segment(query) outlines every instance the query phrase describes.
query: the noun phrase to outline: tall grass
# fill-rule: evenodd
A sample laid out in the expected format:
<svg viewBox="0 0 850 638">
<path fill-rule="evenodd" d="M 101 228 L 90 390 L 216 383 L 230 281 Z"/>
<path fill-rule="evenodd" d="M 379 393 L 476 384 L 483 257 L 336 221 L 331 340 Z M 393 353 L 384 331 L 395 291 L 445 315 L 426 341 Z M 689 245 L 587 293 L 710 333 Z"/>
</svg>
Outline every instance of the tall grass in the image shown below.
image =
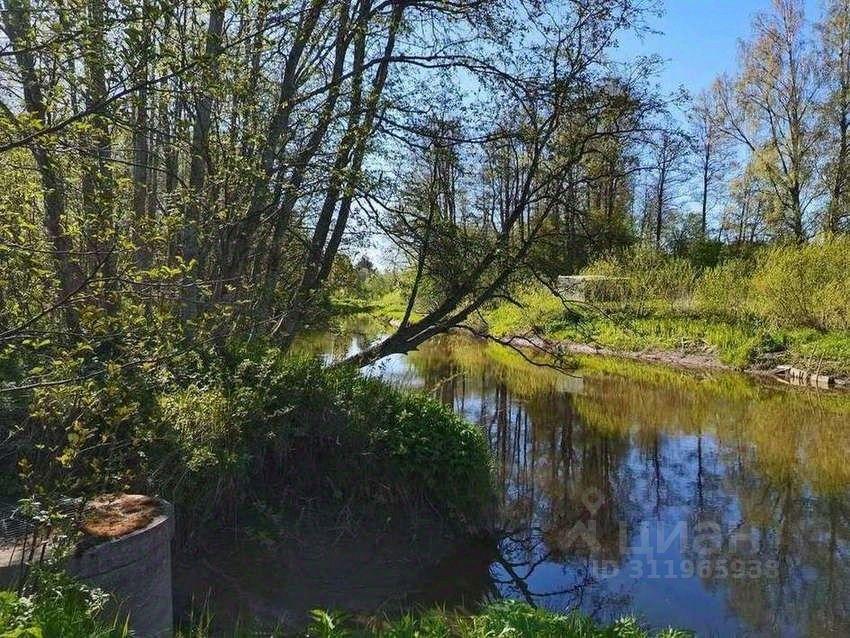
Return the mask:
<svg viewBox="0 0 850 638">
<path fill-rule="evenodd" d="M 808 327 L 823 330 L 850 330 L 850 236 L 824 236 L 815 242 L 803 245 L 780 245 L 762 248 L 749 258 L 730 258 L 713 267 L 697 272 L 686 259 L 663 254 L 647 247 L 637 247 L 590 265 L 583 273 L 618 278 L 593 284 L 589 289 L 589 297 L 595 301 L 621 304 L 638 314 L 651 309 L 666 308 L 720 317 L 731 321 L 758 320 L 775 327 L 788 328 Z"/>
<path fill-rule="evenodd" d="M 787 327 L 811 327 L 823 330 L 850 330 L 850 236 L 837 237 L 826 237 L 819 242 L 800 246 L 775 247 L 765 250 L 758 255 L 755 269 L 749 281 L 752 293 L 747 304 L 754 314 L 778 326 Z"/>
<path fill-rule="evenodd" d="M 697 277 L 697 273 L 689 261 L 681 258 L 665 255 L 648 246 L 638 245 L 616 255 L 601 259 L 585 268 L 582 274 L 612 278 L 589 284 L 587 292 L 589 300 L 626 305 L 639 315 L 648 312 L 657 304 L 672 308 L 688 299 L 692 294 Z"/>
<path fill-rule="evenodd" d="M 587 617 L 577 613 L 556 613 L 532 607 L 524 603 L 513 601 L 502 601 L 488 605 L 477 615 L 464 615 L 435 610 L 419 614 L 411 614 L 394 621 L 374 622 L 366 627 L 351 627 L 344 622 L 344 618 L 324 612 L 315 612 L 313 622 L 306 632 L 308 638 L 379 638 L 491 638 L 500 637 L 523 638 L 648 638 L 653 635 L 659 638 L 685 638 L 694 634 L 686 631 L 669 629 L 654 633 L 647 631 L 633 618 L 623 618 L 608 626 L 600 626 Z"/>
</svg>

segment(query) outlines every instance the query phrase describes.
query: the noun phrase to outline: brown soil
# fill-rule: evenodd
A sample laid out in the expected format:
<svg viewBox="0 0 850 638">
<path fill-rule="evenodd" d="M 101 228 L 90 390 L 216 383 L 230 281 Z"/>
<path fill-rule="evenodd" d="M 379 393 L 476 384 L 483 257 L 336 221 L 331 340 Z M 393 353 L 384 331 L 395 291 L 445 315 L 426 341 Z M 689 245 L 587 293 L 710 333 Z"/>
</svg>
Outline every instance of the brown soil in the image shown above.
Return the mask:
<svg viewBox="0 0 850 638">
<path fill-rule="evenodd" d="M 83 516 L 82 531 L 90 536 L 102 539 L 112 539 L 121 537 L 148 526 L 161 511 L 161 507 L 158 500 L 148 496 L 123 494 L 108 494 L 96 498 L 87 503 Z"/>
</svg>

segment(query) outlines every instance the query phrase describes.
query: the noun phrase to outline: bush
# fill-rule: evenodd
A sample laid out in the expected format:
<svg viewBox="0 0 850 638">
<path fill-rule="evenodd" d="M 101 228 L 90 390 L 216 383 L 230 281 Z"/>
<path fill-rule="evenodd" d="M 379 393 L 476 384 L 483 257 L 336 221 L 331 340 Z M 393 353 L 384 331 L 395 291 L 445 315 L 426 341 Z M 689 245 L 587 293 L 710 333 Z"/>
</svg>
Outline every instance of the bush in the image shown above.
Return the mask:
<svg viewBox="0 0 850 638">
<path fill-rule="evenodd" d="M 76 382 L 44 387 L 35 392 L 29 407 L 30 418 L 16 432 L 21 452 L 18 465 L 28 494 L 41 495 L 51 491 L 66 497 L 123 489 L 134 483 L 145 470 L 147 459 L 144 453 L 144 444 L 150 434 L 150 425 L 158 420 L 156 405 L 156 384 L 141 370 L 107 366 L 105 374 Z M 84 366 L 69 362 L 62 376 L 72 378 L 83 373 Z"/>
<path fill-rule="evenodd" d="M 0 591 L 0 635 L 10 638 L 126 638 L 131 635 L 125 623 L 115 620 L 108 622 L 103 619 L 104 608 L 109 598 L 103 592 L 78 584 L 62 573 L 39 571 L 26 589 L 24 595 L 9 591 Z"/>
<path fill-rule="evenodd" d="M 848 281 L 850 270 L 850 237 L 825 237 L 820 241 L 802 246 L 778 246 L 763 250 L 758 256 L 756 269 L 752 279 L 753 296 L 751 301 L 754 313 L 777 326 L 794 327 L 814 327 L 820 329 L 850 329 L 850 295 Z"/>
<path fill-rule="evenodd" d="M 406 485 L 419 485 L 429 500 L 447 510 L 454 518 L 474 524 L 483 513 L 492 490 L 489 449 L 481 430 L 432 398 L 421 394 L 405 394 L 388 388 L 379 380 L 367 380 L 353 407 L 353 418 L 365 421 L 361 426 L 369 434 L 371 451 L 377 459 L 388 458 L 390 471 Z"/>
<path fill-rule="evenodd" d="M 145 375 L 146 385 L 132 372 L 123 384 L 119 375 L 40 391 L 27 430 L 32 436 L 24 465 L 42 487 L 67 497 L 110 491 L 141 491 L 174 501 L 187 534 L 212 518 L 225 518 L 253 497 L 307 495 L 323 499 L 359 498 L 369 503 L 377 492 L 399 503 L 422 498 L 457 522 L 470 523 L 484 512 L 491 496 L 489 455 L 482 432 L 427 396 L 405 394 L 352 368 L 327 368 L 315 357 L 288 357 L 275 348 L 237 347 L 219 354 L 215 366 L 201 363 L 209 357 L 200 356 L 196 365 L 207 369 L 201 374 L 181 370 L 190 383 L 185 386 L 165 370 Z M 157 387 L 154 378 L 167 379 Z"/>
<path fill-rule="evenodd" d="M 669 308 L 687 309 L 691 301 L 698 312 L 733 321 L 755 321 L 767 323 L 775 328 L 814 328 L 821 330 L 850 330 L 850 286 L 847 281 L 850 270 L 850 236 L 826 236 L 810 244 L 767 247 L 756 251 L 752 258 L 731 258 L 699 273 L 686 260 L 665 255 L 649 247 L 635 247 L 618 256 L 601 260 L 585 268 L 584 274 L 620 278 L 591 284 L 588 288 L 588 300 L 620 304 L 638 314 L 649 312 L 658 301 Z"/>
<path fill-rule="evenodd" d="M 241 422 L 230 401 L 219 388 L 202 390 L 193 385 L 188 388 L 159 396 L 159 413 L 153 426 L 159 436 L 150 455 L 157 467 L 154 476 L 161 473 L 162 479 L 147 488 L 157 492 L 165 492 L 181 506 L 183 519 L 203 519 L 217 512 L 232 511 L 238 500 L 238 495 L 244 493 L 250 480 L 250 458 L 245 443 Z"/>
<path fill-rule="evenodd" d="M 722 241 L 701 238 L 688 243 L 684 252 L 679 254 L 688 260 L 696 270 L 702 270 L 715 267 L 720 264 L 727 253 L 727 247 Z"/>
<path fill-rule="evenodd" d="M 705 271 L 699 279 L 695 289 L 694 300 L 697 310 L 709 315 L 736 320 L 747 317 L 751 293 L 751 276 L 753 269 L 753 263 L 739 259 L 732 259 Z"/>
<path fill-rule="evenodd" d="M 666 255 L 649 246 L 634 246 L 621 254 L 598 261 L 585 268 L 582 274 L 586 275 L 610 277 L 615 279 L 608 281 L 601 281 L 588 286 L 587 300 L 621 303 L 640 312 L 646 311 L 652 302 L 661 302 L 670 307 L 682 302 L 686 302 L 692 293 L 696 275 L 695 270 L 687 260 Z"/>
</svg>

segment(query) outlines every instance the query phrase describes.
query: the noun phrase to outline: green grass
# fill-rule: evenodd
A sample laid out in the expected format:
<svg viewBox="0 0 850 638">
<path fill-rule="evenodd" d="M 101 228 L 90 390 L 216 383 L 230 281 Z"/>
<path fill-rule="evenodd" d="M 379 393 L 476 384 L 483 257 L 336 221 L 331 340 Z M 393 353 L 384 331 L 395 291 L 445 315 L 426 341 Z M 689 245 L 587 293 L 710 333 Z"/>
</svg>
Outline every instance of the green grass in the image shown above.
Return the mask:
<svg viewBox="0 0 850 638">
<path fill-rule="evenodd" d="M 305 638 L 652 638 L 687 638 L 694 635 L 685 630 L 668 629 L 657 632 L 646 631 L 635 618 L 625 617 L 603 627 L 578 612 L 558 613 L 532 607 L 524 603 L 513 601 L 500 601 L 487 606 L 477 614 L 465 614 L 435 609 L 405 615 L 397 619 L 358 617 L 356 621 L 342 614 L 315 610 L 310 625 L 299 634 Z M 0 591 L 0 635 L 4 638 L 128 638 L 132 635 L 125 623 L 104 621 L 102 607 L 103 595 L 76 583 L 61 574 L 55 573 L 41 579 L 36 589 L 26 596 L 20 596 L 12 592 Z M 177 628 L 175 635 L 179 638 L 210 638 L 212 630 L 214 610 L 208 610 L 186 627 Z M 247 625 L 232 632 L 231 637 L 300 635 L 277 630 L 264 630 Z"/>
<path fill-rule="evenodd" d="M 669 629 L 654 633 L 648 632 L 633 618 L 623 618 L 607 626 L 600 626 L 587 617 L 577 613 L 557 613 L 535 608 L 523 603 L 512 601 L 502 601 L 488 605 L 478 614 L 470 615 L 434 610 L 418 614 L 411 614 L 392 621 L 371 621 L 366 627 L 349 625 L 343 617 L 319 611 L 314 612 L 314 621 L 305 633 L 308 638 L 421 638 L 648 638 L 653 635 L 662 638 L 683 638 L 694 635 L 687 631 Z"/>
<path fill-rule="evenodd" d="M 400 322 L 404 317 L 408 302 L 407 298 L 399 289 L 393 289 L 376 299 L 370 311 L 372 315 L 383 318 L 390 321 Z M 411 314 L 411 318 L 415 320 L 422 315 L 414 311 Z"/>
<path fill-rule="evenodd" d="M 490 334 L 501 337 L 534 333 L 556 340 L 594 345 L 622 352 L 663 351 L 714 355 L 723 364 L 739 369 L 782 362 L 844 374 L 850 373 L 850 332 L 838 330 L 826 331 L 803 327 L 783 329 L 755 319 L 728 320 L 720 317 L 700 315 L 694 308 L 678 309 L 666 304 L 644 304 L 640 310 L 620 305 L 601 303 L 592 305 L 572 304 L 567 309 L 557 297 L 540 286 L 519 292 L 515 297 L 521 306 L 505 301 L 483 313 Z"/>
<path fill-rule="evenodd" d="M 562 302 L 549 290 L 539 286 L 535 286 L 521 290 L 515 297 L 516 303 L 502 302 L 485 313 L 485 319 L 490 333 L 496 336 L 503 336 L 540 330 L 549 331 L 564 323 L 564 307 Z"/>
<path fill-rule="evenodd" d="M 117 619 L 109 621 L 103 609 L 108 597 L 101 592 L 78 584 L 62 573 L 41 571 L 30 581 L 23 595 L 10 591 L 0 591 L 0 635 L 4 638 L 127 638 L 131 635 L 125 623 Z"/>
</svg>

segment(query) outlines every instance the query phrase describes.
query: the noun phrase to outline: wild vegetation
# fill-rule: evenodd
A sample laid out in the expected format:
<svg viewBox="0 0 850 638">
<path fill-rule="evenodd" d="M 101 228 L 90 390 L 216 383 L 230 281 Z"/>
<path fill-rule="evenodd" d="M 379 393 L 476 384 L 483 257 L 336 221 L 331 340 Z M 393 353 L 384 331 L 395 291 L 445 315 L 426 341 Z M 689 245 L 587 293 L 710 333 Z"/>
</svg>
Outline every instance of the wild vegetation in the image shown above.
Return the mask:
<svg viewBox="0 0 850 638">
<path fill-rule="evenodd" d="M 309 497 L 341 502 L 376 503 L 376 497 L 386 506 L 423 501 L 460 524 L 478 525 L 491 497 L 489 456 L 481 432 L 427 396 L 402 393 L 349 367 L 327 369 L 315 357 L 289 358 L 277 349 L 245 348 L 229 352 L 207 353 L 207 361 L 185 358 L 179 371 L 174 365 L 146 369 L 144 374 L 117 373 L 98 380 L 39 389 L 33 398 L 30 417 L 14 434 L 21 437 L 21 492 L 47 499 L 51 495 L 76 496 L 123 491 L 159 494 L 175 502 L 187 534 L 195 533 L 205 522 L 234 516 L 240 507 L 274 493 L 280 506 Z M 38 447 L 25 437 L 37 437 Z"/>
<path fill-rule="evenodd" d="M 52 636 L 74 638 L 128 638 L 132 635 L 125 623 L 119 618 L 109 620 L 104 608 L 108 595 L 75 582 L 60 572 L 44 570 L 33 576 L 30 588 L 23 595 L 12 591 L 0 591 L 0 633 L 11 638 L 46 638 Z"/>
<path fill-rule="evenodd" d="M 353 637 L 399 638 L 421 636 L 443 636 L 447 638 L 482 638 L 507 635 L 525 638 L 541 637 L 548 638 L 647 638 L 686 638 L 693 635 L 689 632 L 671 629 L 654 633 L 646 632 L 635 618 L 623 618 L 608 626 L 601 626 L 579 614 L 558 614 L 534 608 L 524 603 L 505 601 L 487 606 L 479 614 L 467 616 L 438 611 L 433 611 L 418 615 L 409 615 L 391 622 L 376 623 L 375 627 L 366 629 L 351 629 L 342 618 L 319 612 L 314 615 L 314 621 L 305 634 L 310 638 L 334 638 Z"/>
<path fill-rule="evenodd" d="M 623 618 L 609 626 L 603 627 L 578 614 L 558 614 L 534 608 L 522 603 L 508 601 L 489 605 L 478 614 L 467 616 L 434 610 L 393 620 L 374 620 L 370 626 L 357 625 L 341 615 L 317 610 L 313 612 L 313 620 L 305 630 L 296 634 L 309 638 L 397 638 L 421 636 L 439 636 L 457 638 L 484 638 L 495 635 L 505 635 L 534 638 L 687 638 L 691 633 L 672 629 L 650 634 L 633 618 Z M 102 594 L 66 580 L 52 580 L 31 597 L 22 597 L 10 592 L 0 592 L 0 631 L 11 638 L 36 638 L 54 636 L 89 638 L 128 638 L 132 635 L 126 627 L 116 622 L 109 624 L 97 618 L 103 599 Z M 208 626 L 202 624 L 176 634 L 182 638 L 206 638 Z M 246 638 L 257 633 L 245 632 Z"/>
<path fill-rule="evenodd" d="M 623 349 L 709 350 L 737 368 L 781 360 L 844 372 L 850 369 L 847 239 L 850 217 L 850 6 L 846 0 L 829 0 L 815 21 L 806 21 L 801 0 L 774 0 L 772 9 L 757 16 L 740 53 L 740 69 L 697 98 L 663 95 L 655 84 L 656 57 L 618 57 L 620 38 L 646 32 L 660 4 L 652 0 L 178 0 L 0 0 L 0 494 L 45 513 L 60 499 L 113 491 L 140 491 L 168 498 L 178 506 L 184 540 L 270 496 L 292 505 L 315 495 L 328 504 L 420 506 L 467 531 L 478 527 L 491 508 L 491 462 L 481 432 L 425 396 L 405 394 L 357 371 L 391 354 L 409 353 L 432 338 L 463 326 L 498 338 L 524 332 Z M 298 355 L 298 340 L 366 308 L 391 320 L 391 331 L 333 364 Z M 31 595 L 4 598 L 3 612 L 21 633 L 63 617 L 36 586 Z M 481 618 L 410 619 L 463 635 L 487 634 L 505 609 L 559 626 L 580 620 L 540 616 L 523 608 L 493 607 Z M 622 283 L 601 284 L 590 294 L 595 308 L 563 303 L 552 292 L 558 275 L 581 272 L 622 276 Z M 81 593 L 71 596 L 77 608 L 95 602 Z"/>
<path fill-rule="evenodd" d="M 482 314 L 482 328 L 495 336 L 532 336 L 598 346 L 624 352 L 651 350 L 714 355 L 723 363 L 736 368 L 760 367 L 769 368 L 783 362 L 842 375 L 850 372 L 850 295 L 847 290 L 847 273 L 850 268 L 850 244 L 846 237 L 827 237 L 816 244 L 763 247 L 744 257 L 729 256 L 710 267 L 697 267 L 690 260 L 638 246 L 592 263 L 581 273 L 605 278 L 585 283 L 585 302 L 574 303 L 565 300 L 561 292 L 539 285 L 521 289 L 510 302 L 502 302 Z"/>
</svg>

